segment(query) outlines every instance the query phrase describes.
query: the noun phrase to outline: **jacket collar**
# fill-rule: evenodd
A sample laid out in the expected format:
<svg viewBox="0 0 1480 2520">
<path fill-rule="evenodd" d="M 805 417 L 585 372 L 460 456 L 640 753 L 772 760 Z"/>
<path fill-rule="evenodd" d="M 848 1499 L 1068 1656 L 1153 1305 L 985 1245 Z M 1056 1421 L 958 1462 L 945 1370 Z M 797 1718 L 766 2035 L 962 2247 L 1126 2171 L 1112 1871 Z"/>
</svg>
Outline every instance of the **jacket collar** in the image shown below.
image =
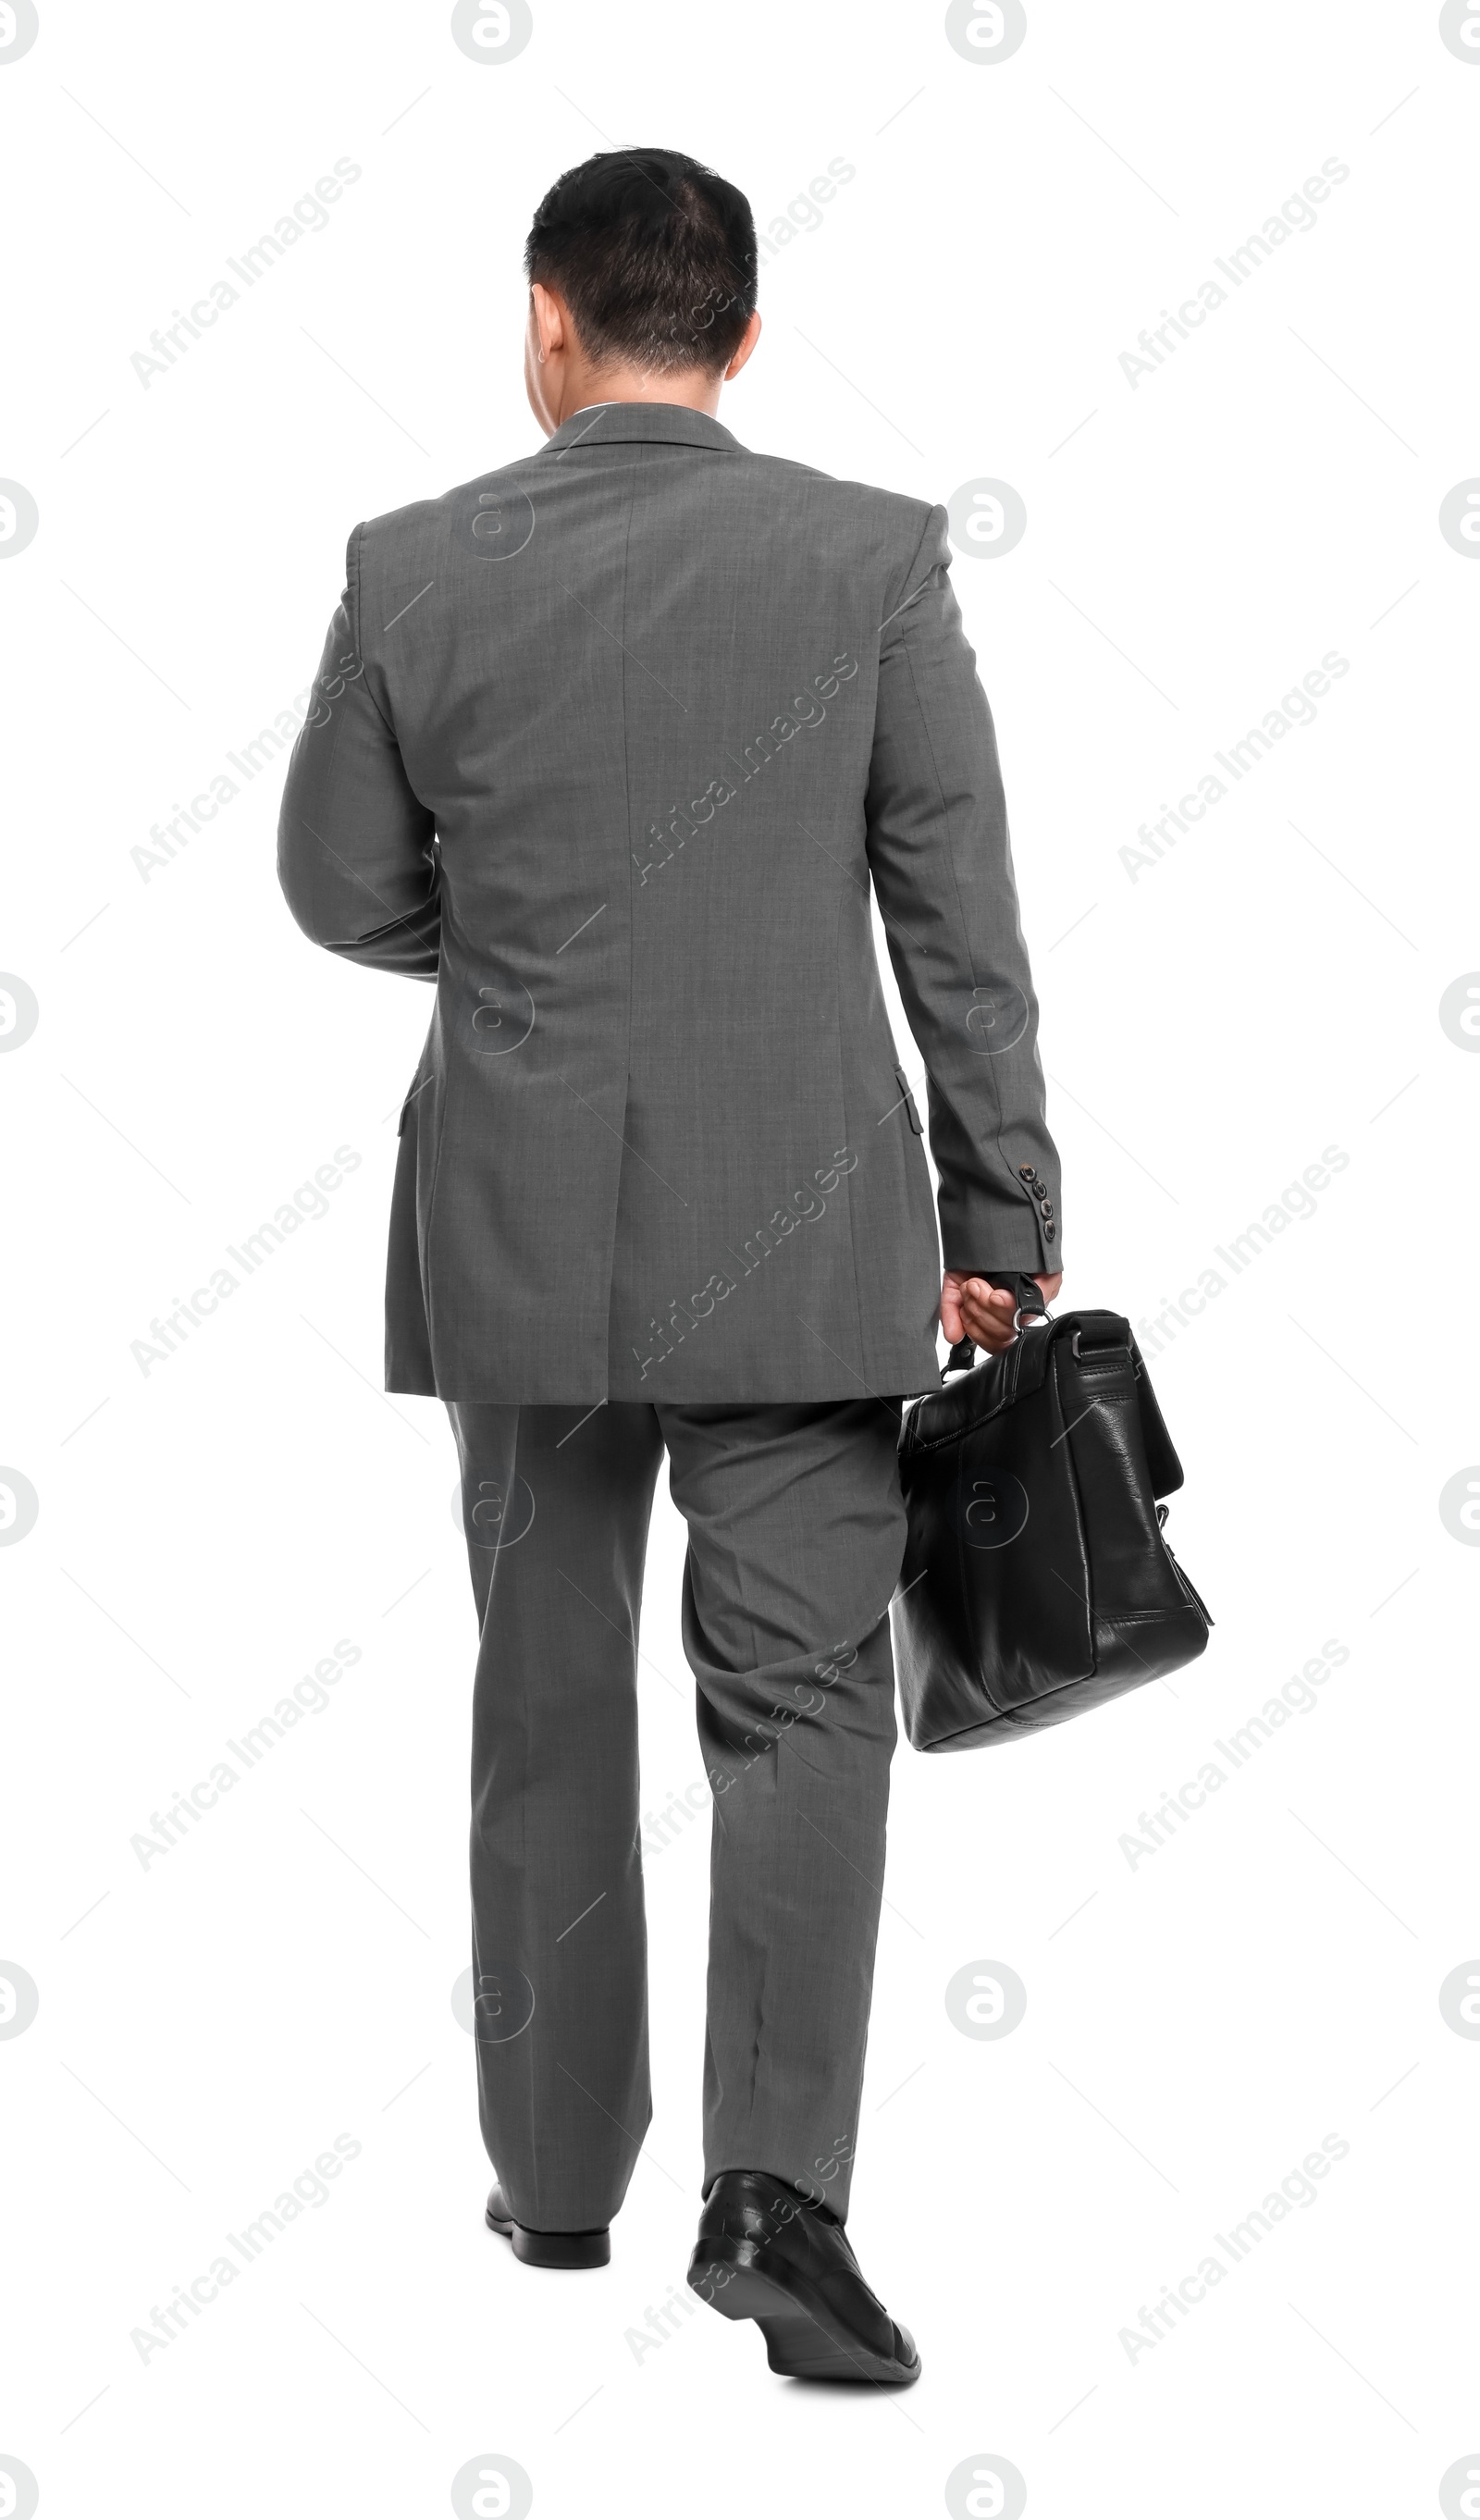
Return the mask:
<svg viewBox="0 0 1480 2520">
<path fill-rule="evenodd" d="M 561 425 L 547 440 L 545 452 L 560 454 L 573 447 L 624 442 L 640 442 L 696 446 L 719 452 L 744 452 L 739 440 L 714 418 L 685 406 L 656 403 L 617 401 L 586 407 Z"/>
</svg>

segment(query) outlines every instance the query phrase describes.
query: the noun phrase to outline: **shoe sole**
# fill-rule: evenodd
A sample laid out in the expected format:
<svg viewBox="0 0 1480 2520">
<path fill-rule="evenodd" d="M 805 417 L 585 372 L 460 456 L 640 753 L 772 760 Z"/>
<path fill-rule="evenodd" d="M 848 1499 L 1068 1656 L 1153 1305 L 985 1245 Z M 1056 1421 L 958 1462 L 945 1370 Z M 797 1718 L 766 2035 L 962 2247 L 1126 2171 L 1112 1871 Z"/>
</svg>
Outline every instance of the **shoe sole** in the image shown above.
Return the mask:
<svg viewBox="0 0 1480 2520">
<path fill-rule="evenodd" d="M 921 2362 L 905 2364 L 892 2356 L 881 2356 L 838 2326 L 821 2293 L 788 2269 L 764 2266 L 755 2243 L 719 2238 L 697 2244 L 686 2278 L 691 2288 L 722 2316 L 736 2320 L 754 2319 L 765 2339 L 770 2368 L 782 2376 L 890 2386 L 911 2386 L 921 2375 Z"/>
<path fill-rule="evenodd" d="M 514 2255 L 523 2264 L 550 2269 L 572 2270 L 591 2269 L 607 2265 L 611 2255 L 609 2229 L 573 2233 L 531 2231 L 510 2220 L 497 2218 L 485 2207 L 485 2226 L 511 2240 Z"/>
</svg>

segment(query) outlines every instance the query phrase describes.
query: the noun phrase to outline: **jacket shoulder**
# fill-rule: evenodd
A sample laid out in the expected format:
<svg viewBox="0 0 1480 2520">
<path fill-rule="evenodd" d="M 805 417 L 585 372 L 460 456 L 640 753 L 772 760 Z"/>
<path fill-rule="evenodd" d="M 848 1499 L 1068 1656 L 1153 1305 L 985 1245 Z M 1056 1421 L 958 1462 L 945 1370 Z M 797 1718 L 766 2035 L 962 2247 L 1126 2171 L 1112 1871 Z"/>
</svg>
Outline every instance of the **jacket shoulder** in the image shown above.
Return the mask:
<svg viewBox="0 0 1480 2520">
<path fill-rule="evenodd" d="M 516 484 L 520 475 L 539 463 L 537 454 L 490 469 L 428 499 L 418 501 L 367 519 L 355 530 L 379 552 L 412 548 L 428 533 L 436 533 L 454 514 L 462 514 L 471 496 L 501 482 Z"/>
<path fill-rule="evenodd" d="M 799 461 L 742 448 L 733 461 L 738 474 L 765 492 L 764 506 L 799 525 L 821 529 L 830 544 L 842 536 L 857 554 L 872 550 L 892 566 L 907 567 L 918 551 L 925 561 L 949 555 L 935 553 L 931 519 L 944 520 L 944 510 L 928 501 L 831 474 Z M 540 478 L 545 450 L 538 450 L 455 485 L 435 496 L 373 517 L 355 529 L 361 556 L 394 571 L 411 564 L 429 540 L 437 540 L 479 493 L 502 487 L 515 489 Z"/>
<path fill-rule="evenodd" d="M 919 545 L 935 510 L 935 503 L 856 480 L 831 475 L 817 468 L 777 456 L 755 454 L 745 450 L 745 462 L 764 471 L 780 490 L 790 486 L 802 493 L 823 494 L 830 507 L 890 541 L 908 543 L 912 549 Z"/>
</svg>

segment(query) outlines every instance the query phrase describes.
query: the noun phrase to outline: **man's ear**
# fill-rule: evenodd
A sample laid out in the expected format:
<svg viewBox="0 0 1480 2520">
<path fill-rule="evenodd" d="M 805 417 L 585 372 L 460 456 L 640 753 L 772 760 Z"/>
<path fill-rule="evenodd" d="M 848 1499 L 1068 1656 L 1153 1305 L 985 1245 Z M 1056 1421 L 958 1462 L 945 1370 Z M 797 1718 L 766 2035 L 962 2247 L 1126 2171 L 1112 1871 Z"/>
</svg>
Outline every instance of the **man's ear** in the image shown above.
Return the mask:
<svg viewBox="0 0 1480 2520">
<path fill-rule="evenodd" d="M 740 341 L 731 361 L 724 372 L 724 381 L 730 381 L 738 375 L 747 362 L 758 340 L 762 327 L 760 314 L 755 310 L 750 316 Z"/>
<path fill-rule="evenodd" d="M 570 338 L 568 313 L 560 294 L 537 282 L 531 285 L 531 299 L 540 350 L 545 358 L 569 346 Z"/>
</svg>

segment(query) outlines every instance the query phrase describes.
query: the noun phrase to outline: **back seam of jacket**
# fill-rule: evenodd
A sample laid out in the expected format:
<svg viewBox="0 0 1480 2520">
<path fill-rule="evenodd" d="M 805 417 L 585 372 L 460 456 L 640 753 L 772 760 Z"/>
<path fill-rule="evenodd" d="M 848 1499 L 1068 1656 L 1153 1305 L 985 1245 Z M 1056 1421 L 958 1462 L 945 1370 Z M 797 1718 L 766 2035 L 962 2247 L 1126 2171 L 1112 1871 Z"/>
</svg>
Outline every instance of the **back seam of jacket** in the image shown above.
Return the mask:
<svg viewBox="0 0 1480 2520">
<path fill-rule="evenodd" d="M 616 1189 L 611 1206 L 605 1271 L 605 1305 L 602 1328 L 602 1363 L 603 1398 L 606 1399 L 610 1375 L 610 1327 L 612 1283 L 621 1193 L 621 1174 L 627 1151 L 624 1127 L 629 1095 L 634 983 L 634 932 L 633 869 L 635 861 L 627 683 L 628 661 L 626 610 L 630 578 L 630 538 L 638 466 L 630 468 L 623 545 L 619 637 L 624 805 L 626 831 L 627 924 L 627 973 L 621 1080 L 621 1107 L 616 1128 L 623 1153 L 618 1163 Z"/>
</svg>

